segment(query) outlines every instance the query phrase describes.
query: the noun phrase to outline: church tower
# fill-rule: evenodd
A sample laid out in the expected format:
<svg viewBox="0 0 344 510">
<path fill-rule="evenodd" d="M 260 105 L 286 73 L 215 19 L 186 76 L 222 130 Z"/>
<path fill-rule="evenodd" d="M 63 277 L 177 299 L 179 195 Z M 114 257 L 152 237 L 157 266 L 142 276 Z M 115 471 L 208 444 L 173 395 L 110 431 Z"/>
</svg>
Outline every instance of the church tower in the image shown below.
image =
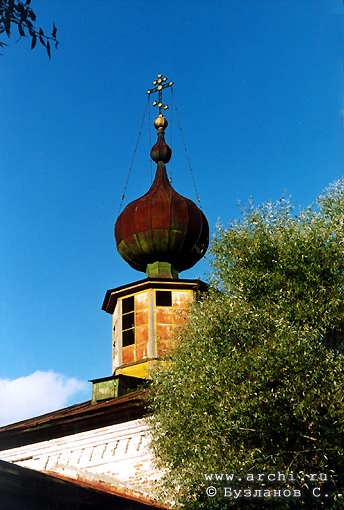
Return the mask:
<svg viewBox="0 0 344 510">
<path fill-rule="evenodd" d="M 115 237 L 117 249 L 122 258 L 135 270 L 145 273 L 146 278 L 120 287 L 107 290 L 102 309 L 112 315 L 112 377 L 121 375 L 138 378 L 147 378 L 151 367 L 157 360 L 166 354 L 174 327 L 183 320 L 190 304 L 195 298 L 197 292 L 205 289 L 207 285 L 199 280 L 182 279 L 178 277 L 181 272 L 194 266 L 205 254 L 209 241 L 209 227 L 206 217 L 193 201 L 182 196 L 173 189 L 166 172 L 166 166 L 172 157 L 172 151 L 165 141 L 165 133 L 168 123 L 162 112 L 168 107 L 162 103 L 162 89 L 173 85 L 160 74 L 153 83 L 154 87 L 147 94 L 158 93 L 158 101 L 154 101 L 153 105 L 158 107 L 159 113 L 153 124 L 157 132 L 157 141 L 151 150 L 150 156 L 157 166 L 154 180 L 147 194 L 128 204 L 115 223 Z"/>
<path fill-rule="evenodd" d="M 73 508 L 69 505 L 75 502 L 74 508 L 138 510 L 157 508 L 168 510 L 172 505 L 157 500 L 156 488 L 162 472 L 155 467 L 153 454 L 149 447 L 150 439 L 147 423 L 141 419 L 146 415 L 143 387 L 152 367 L 168 352 L 174 328 L 184 320 L 191 302 L 195 300 L 197 292 L 207 289 L 207 285 L 199 280 L 179 278 L 181 272 L 194 266 L 205 255 L 209 240 L 209 229 L 207 219 L 195 203 L 176 192 L 167 177 L 166 167 L 173 153 L 164 140 L 168 123 L 163 115 L 162 90 L 172 84 L 159 74 L 151 93 L 157 92 L 159 113 L 154 122 L 158 138 L 151 151 L 151 158 L 156 164 L 156 173 L 153 183 L 145 195 L 128 204 L 115 223 L 115 240 L 120 255 L 133 269 L 146 274 L 144 278 L 107 291 L 102 308 L 112 316 L 112 372 L 110 376 L 92 380 L 92 400 L 5 427 L 0 430 L 0 484 L 1 508 L 33 508 L 37 510 L 49 508 Z"/>
</svg>

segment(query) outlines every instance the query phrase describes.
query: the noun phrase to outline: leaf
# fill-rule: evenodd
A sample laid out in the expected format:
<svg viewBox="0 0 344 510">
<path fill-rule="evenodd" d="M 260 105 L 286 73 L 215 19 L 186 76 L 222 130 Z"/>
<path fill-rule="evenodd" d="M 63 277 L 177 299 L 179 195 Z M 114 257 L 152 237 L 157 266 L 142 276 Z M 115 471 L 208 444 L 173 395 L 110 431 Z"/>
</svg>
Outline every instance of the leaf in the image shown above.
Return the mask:
<svg viewBox="0 0 344 510">
<path fill-rule="evenodd" d="M 50 43 L 51 42 L 47 41 L 46 48 L 49 59 L 50 59 L 51 56 Z"/>
<path fill-rule="evenodd" d="M 20 22 L 26 21 L 27 19 L 28 14 L 28 10 L 23 8 L 22 8 L 20 16 Z"/>
<path fill-rule="evenodd" d="M 11 21 L 9 16 L 7 16 L 9 15 L 5 16 L 4 21 L 5 30 L 8 37 L 10 37 L 10 27 Z"/>
<path fill-rule="evenodd" d="M 36 16 L 35 12 L 31 9 L 29 9 L 28 12 L 28 18 L 29 16 L 31 20 L 36 21 Z"/>
<path fill-rule="evenodd" d="M 42 45 L 46 47 L 46 44 L 44 39 L 40 34 L 39 39 Z"/>
<path fill-rule="evenodd" d="M 57 39 L 56 38 L 57 29 L 54 23 L 53 25 L 53 29 L 51 35 L 53 39 Z"/>
<path fill-rule="evenodd" d="M 34 49 L 35 45 L 36 47 L 37 38 L 35 34 L 33 34 L 32 37 L 31 49 Z"/>
<path fill-rule="evenodd" d="M 25 37 L 26 35 L 24 30 L 21 24 L 18 24 L 18 29 L 20 36 Z"/>
</svg>

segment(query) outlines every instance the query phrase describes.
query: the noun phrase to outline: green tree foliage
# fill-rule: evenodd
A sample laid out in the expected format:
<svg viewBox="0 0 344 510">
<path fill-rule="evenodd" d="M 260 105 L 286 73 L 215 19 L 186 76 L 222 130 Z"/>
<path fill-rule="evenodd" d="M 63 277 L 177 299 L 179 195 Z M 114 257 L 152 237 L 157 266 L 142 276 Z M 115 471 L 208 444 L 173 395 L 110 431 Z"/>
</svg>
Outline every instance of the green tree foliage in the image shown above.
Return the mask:
<svg viewBox="0 0 344 510">
<path fill-rule="evenodd" d="M 226 228 L 219 227 L 212 244 L 213 272 L 210 291 L 192 307 L 189 320 L 179 333 L 174 347 L 163 365 L 155 371 L 149 397 L 152 414 L 149 419 L 152 435 L 152 446 L 158 468 L 165 470 L 162 487 L 164 497 L 182 504 L 187 510 L 237 508 L 260 509 L 344 509 L 344 491 L 344 348 L 344 179 L 329 187 L 318 199 L 316 204 L 296 216 L 289 201 L 285 199 L 256 208 L 252 205 L 244 211 L 241 219 Z M 205 480 L 205 474 L 234 474 L 233 481 Z M 210 498 L 205 491 L 209 485 L 217 490 L 216 496 Z M 272 474 L 279 474 L 280 480 L 274 480 Z"/>
<path fill-rule="evenodd" d="M 51 41 L 54 45 L 56 49 L 58 46 L 58 42 L 56 38 L 57 30 L 56 26 L 53 24 L 51 35 L 46 35 L 42 28 L 37 28 L 34 23 L 35 23 L 37 18 L 35 13 L 31 7 L 31 0 L 27 0 L 23 1 L 19 0 L 0 0 L 0 37 L 2 38 L 5 33 L 8 38 L 12 35 L 13 26 L 15 26 L 19 38 L 28 36 L 31 41 L 31 49 L 35 48 L 37 41 L 46 48 L 49 59 L 51 55 Z M 0 38 L 0 48 L 3 48 L 7 44 Z"/>
</svg>

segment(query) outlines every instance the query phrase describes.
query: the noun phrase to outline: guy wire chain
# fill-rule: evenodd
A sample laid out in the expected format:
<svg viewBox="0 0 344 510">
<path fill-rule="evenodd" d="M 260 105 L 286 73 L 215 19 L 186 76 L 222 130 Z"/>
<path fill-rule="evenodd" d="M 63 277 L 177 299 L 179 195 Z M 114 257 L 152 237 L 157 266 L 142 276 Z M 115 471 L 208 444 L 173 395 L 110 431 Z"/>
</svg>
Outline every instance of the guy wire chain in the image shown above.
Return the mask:
<svg viewBox="0 0 344 510">
<path fill-rule="evenodd" d="M 123 193 L 121 197 L 120 203 L 117 215 L 117 219 L 119 215 L 123 204 L 123 203 L 128 185 L 135 158 L 140 139 L 142 131 L 143 124 L 145 119 L 148 106 L 148 100 L 147 103 L 145 107 L 143 116 L 137 139 L 132 158 L 125 184 Z"/>
<path fill-rule="evenodd" d="M 148 123 L 149 141 L 149 151 L 152 147 L 152 136 L 151 121 L 150 108 L 148 105 Z M 152 184 L 153 180 L 153 173 L 152 160 L 153 159 L 149 158 L 150 164 L 150 181 Z M 149 102 L 149 97 L 148 100 Z"/>
<path fill-rule="evenodd" d="M 191 163 L 188 152 L 183 133 L 182 129 L 179 115 L 177 107 L 175 101 L 174 103 L 174 108 L 176 112 L 177 119 L 180 133 L 186 156 L 188 164 L 189 171 L 191 175 L 192 180 L 195 192 L 200 209 L 202 209 L 201 201 L 198 192 L 194 176 L 192 169 Z M 171 88 L 171 93 L 173 96 L 173 91 Z"/>
<path fill-rule="evenodd" d="M 171 87 L 170 95 L 171 93 L 171 110 L 170 131 L 170 146 L 173 147 L 173 88 L 171 85 L 170 89 Z M 173 157 L 172 159 L 172 163 L 170 163 L 169 168 L 170 168 L 169 175 L 169 180 L 172 185 L 172 181 L 173 163 Z"/>
</svg>

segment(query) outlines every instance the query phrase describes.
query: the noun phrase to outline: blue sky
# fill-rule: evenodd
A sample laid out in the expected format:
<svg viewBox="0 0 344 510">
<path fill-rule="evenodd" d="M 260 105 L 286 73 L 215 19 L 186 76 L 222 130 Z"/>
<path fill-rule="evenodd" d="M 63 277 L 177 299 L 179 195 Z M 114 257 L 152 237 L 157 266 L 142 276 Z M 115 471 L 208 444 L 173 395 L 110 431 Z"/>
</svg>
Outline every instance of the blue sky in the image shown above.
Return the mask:
<svg viewBox="0 0 344 510">
<path fill-rule="evenodd" d="M 0 60 L 2 75 L 0 83 L 1 112 L 0 263 L 0 383 L 2 402 L 8 392 L 18 408 L 22 392 L 18 380 L 26 386 L 25 401 L 32 402 L 24 416 L 43 411 L 35 407 L 38 373 L 48 388 L 51 374 L 56 374 L 47 404 L 54 407 L 90 398 L 90 388 L 82 382 L 111 374 L 111 318 L 100 309 L 106 290 L 145 277 L 127 266 L 117 254 L 113 237 L 113 228 L 147 101 L 146 92 L 159 72 L 175 82 L 173 100 L 177 110 L 201 201 L 212 231 L 219 218 L 225 224 L 240 215 L 239 203 L 246 204 L 252 195 L 257 203 L 277 199 L 283 194 L 291 195 L 297 206 L 306 207 L 327 185 L 343 175 L 343 91 L 344 3 L 340 0 L 195 0 L 149 3 L 139 0 L 102 0 L 98 2 L 52 0 L 48 2 L 32 1 L 39 23 L 46 29 L 56 22 L 60 46 L 49 61 L 41 46 L 31 52 L 29 42 L 12 37 Z M 166 137 L 173 149 L 172 168 L 174 189 L 196 201 L 195 193 L 179 129 L 176 112 L 173 108 L 165 114 L 170 122 Z M 126 195 L 125 204 L 146 192 L 151 182 L 150 145 L 156 138 L 146 116 Z M 207 260 L 180 276 L 206 279 Z M 51 395 L 61 391 L 66 398 L 54 401 Z M 19 419 L 9 411 L 3 420 Z M 168 92 L 163 96 L 168 103 L 172 97 Z M 150 108 L 151 123 L 156 112 Z"/>
</svg>

